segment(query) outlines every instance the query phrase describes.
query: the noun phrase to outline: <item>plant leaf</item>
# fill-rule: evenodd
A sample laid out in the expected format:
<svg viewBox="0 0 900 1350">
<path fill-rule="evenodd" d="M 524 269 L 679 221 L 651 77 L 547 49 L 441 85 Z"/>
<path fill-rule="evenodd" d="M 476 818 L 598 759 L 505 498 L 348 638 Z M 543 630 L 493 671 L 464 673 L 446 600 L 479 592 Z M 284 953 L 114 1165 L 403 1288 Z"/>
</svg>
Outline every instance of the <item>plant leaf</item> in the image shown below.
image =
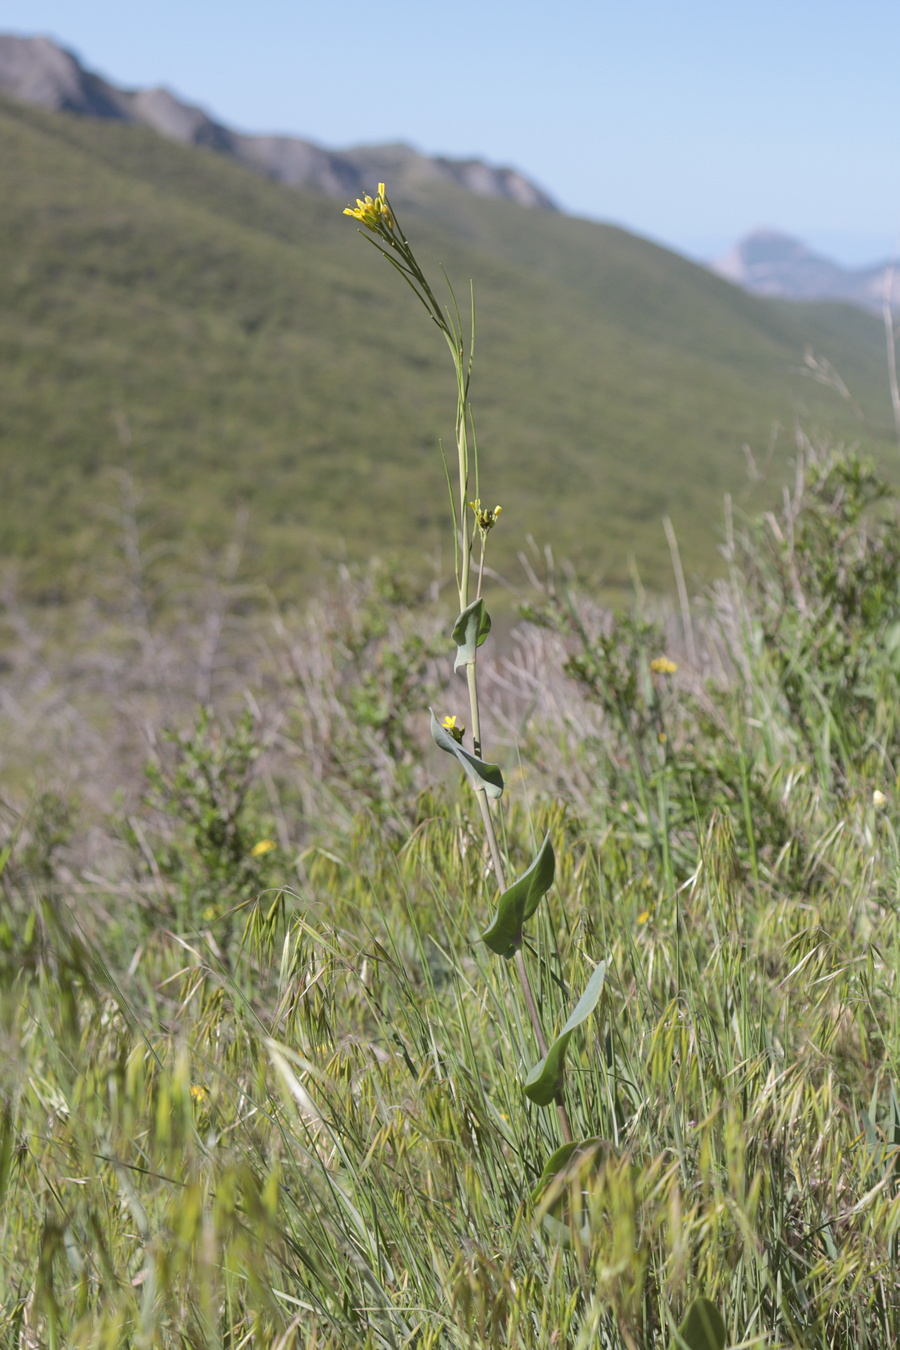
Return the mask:
<svg viewBox="0 0 900 1350">
<path fill-rule="evenodd" d="M 582 1160 L 589 1158 L 599 1161 L 598 1155 L 606 1157 L 611 1147 L 608 1141 L 598 1136 L 594 1136 L 577 1141 L 565 1143 L 556 1150 L 547 1161 L 539 1179 L 531 1194 L 532 1201 L 536 1203 L 547 1187 L 563 1173 L 572 1170 L 570 1164 L 580 1169 Z"/>
<path fill-rule="evenodd" d="M 584 1220 L 580 1228 L 576 1228 L 577 1214 L 572 1212 L 571 1199 L 571 1185 L 576 1179 L 580 1180 L 584 1199 L 584 1184 L 611 1154 L 612 1147 L 608 1141 L 597 1136 L 562 1145 L 549 1158 L 531 1196 L 533 1203 L 540 1205 L 539 1214 L 541 1224 L 553 1242 L 564 1247 L 571 1247 L 576 1237 L 586 1245 L 590 1239 L 590 1224 L 582 1204 L 580 1215 Z"/>
<path fill-rule="evenodd" d="M 547 1054 L 529 1073 L 524 1084 L 524 1090 L 527 1096 L 538 1105 L 545 1106 L 552 1103 L 562 1088 L 565 1070 L 565 1057 L 569 1042 L 575 1030 L 594 1011 L 601 996 L 606 972 L 606 962 L 600 962 L 594 971 L 578 1003 L 559 1034 L 549 1048 Z"/>
<path fill-rule="evenodd" d="M 718 1350 L 725 1350 L 727 1334 L 723 1318 L 714 1304 L 708 1299 L 699 1295 L 690 1305 L 671 1345 L 670 1350 Z"/>
<path fill-rule="evenodd" d="M 476 789 L 484 791 L 489 798 L 500 798 L 505 784 L 499 766 L 487 763 L 466 751 L 438 722 L 431 708 L 431 736 L 439 747 L 456 757 Z"/>
<path fill-rule="evenodd" d="M 454 664 L 454 671 L 475 661 L 477 648 L 483 643 L 491 630 L 491 619 L 485 607 L 483 598 L 478 598 L 467 606 L 459 615 L 452 631 L 453 640 L 457 643 L 457 652 Z"/>
<path fill-rule="evenodd" d="M 534 914 L 543 896 L 553 883 L 555 872 L 555 854 L 548 834 L 545 838 L 536 857 L 525 873 L 500 896 L 494 920 L 482 935 L 482 939 L 497 955 L 510 956 L 521 944 L 523 923 Z"/>
</svg>

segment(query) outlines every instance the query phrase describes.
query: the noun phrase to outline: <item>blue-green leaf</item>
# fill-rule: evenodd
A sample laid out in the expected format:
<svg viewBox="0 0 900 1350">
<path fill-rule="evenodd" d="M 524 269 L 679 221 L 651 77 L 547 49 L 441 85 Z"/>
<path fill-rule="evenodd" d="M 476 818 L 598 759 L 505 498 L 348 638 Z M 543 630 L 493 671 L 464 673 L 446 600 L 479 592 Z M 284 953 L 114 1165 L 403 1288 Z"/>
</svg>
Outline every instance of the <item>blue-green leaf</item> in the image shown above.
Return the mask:
<svg viewBox="0 0 900 1350">
<path fill-rule="evenodd" d="M 511 956 L 521 944 L 523 923 L 534 914 L 541 899 L 553 883 L 555 872 L 555 854 L 548 834 L 534 861 L 523 875 L 500 896 L 494 920 L 482 936 L 482 940 L 498 955 Z"/>
<path fill-rule="evenodd" d="M 576 1236 L 585 1244 L 590 1240 L 590 1225 L 584 1204 L 572 1206 L 572 1185 L 579 1182 L 583 1202 L 587 1197 L 583 1186 L 611 1155 L 612 1147 L 608 1141 L 598 1137 L 590 1138 L 564 1144 L 551 1155 L 531 1196 L 533 1203 L 540 1204 L 539 1216 L 543 1227 L 553 1242 L 565 1247 L 571 1246 Z"/>
<path fill-rule="evenodd" d="M 439 747 L 457 758 L 475 788 L 484 791 L 488 797 L 499 798 L 503 791 L 504 783 L 501 771 L 497 765 L 484 762 L 468 752 L 438 722 L 432 709 L 431 714 L 431 730 L 432 738 Z"/>
<path fill-rule="evenodd" d="M 565 1057 L 569 1042 L 574 1032 L 596 1008 L 602 992 L 606 971 L 606 962 L 600 962 L 594 971 L 585 990 L 569 1018 L 544 1057 L 529 1073 L 524 1084 L 524 1090 L 527 1096 L 538 1105 L 547 1106 L 555 1100 L 562 1088 L 565 1071 Z"/>
<path fill-rule="evenodd" d="M 583 1165 L 594 1165 L 607 1156 L 612 1147 L 607 1140 L 596 1136 L 563 1144 L 548 1159 L 531 1196 L 533 1202 L 537 1202 L 550 1183 L 567 1174 L 571 1174 L 576 1168 L 579 1172 Z"/>
<path fill-rule="evenodd" d="M 723 1319 L 717 1308 L 708 1298 L 699 1295 L 691 1304 L 683 1321 L 677 1330 L 676 1336 L 671 1343 L 670 1350 L 725 1350 L 727 1334 Z"/>
<path fill-rule="evenodd" d="M 452 631 L 453 640 L 457 643 L 457 652 L 454 664 L 454 671 L 475 661 L 477 648 L 483 643 L 491 630 L 491 619 L 485 607 L 483 598 L 478 598 L 467 606 L 459 615 Z"/>
</svg>

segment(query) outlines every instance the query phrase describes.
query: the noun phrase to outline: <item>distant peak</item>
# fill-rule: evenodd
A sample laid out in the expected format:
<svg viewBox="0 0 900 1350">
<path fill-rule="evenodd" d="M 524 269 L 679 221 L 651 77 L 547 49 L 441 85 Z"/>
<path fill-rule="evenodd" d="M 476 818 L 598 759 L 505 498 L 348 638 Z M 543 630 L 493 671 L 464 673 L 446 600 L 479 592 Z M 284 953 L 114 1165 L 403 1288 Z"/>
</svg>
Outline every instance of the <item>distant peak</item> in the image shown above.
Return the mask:
<svg viewBox="0 0 900 1350">
<path fill-rule="evenodd" d="M 760 294 L 800 300 L 839 300 L 869 309 L 880 310 L 889 285 L 889 264 L 883 263 L 864 268 L 847 268 L 817 253 L 801 240 L 782 231 L 767 227 L 755 229 L 742 238 L 728 253 L 712 262 L 711 268 L 720 275 L 750 291 Z M 900 295 L 894 303 L 900 306 Z"/>
</svg>

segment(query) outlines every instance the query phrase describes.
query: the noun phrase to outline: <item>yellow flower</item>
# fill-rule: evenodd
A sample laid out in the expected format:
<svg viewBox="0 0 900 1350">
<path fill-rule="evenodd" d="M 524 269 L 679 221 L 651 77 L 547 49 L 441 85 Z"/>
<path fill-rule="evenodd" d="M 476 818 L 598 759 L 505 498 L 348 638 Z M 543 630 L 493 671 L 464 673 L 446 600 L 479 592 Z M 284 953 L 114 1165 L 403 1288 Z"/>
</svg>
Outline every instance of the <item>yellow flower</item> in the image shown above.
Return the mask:
<svg viewBox="0 0 900 1350">
<path fill-rule="evenodd" d="M 484 533 L 490 530 L 497 523 L 497 519 L 503 508 L 498 504 L 493 510 L 481 507 L 481 501 L 479 497 L 475 501 L 468 503 L 475 514 L 476 522 L 479 529 Z"/>
<path fill-rule="evenodd" d="M 192 1099 L 199 1104 L 205 1103 L 209 1096 L 208 1089 L 201 1085 L 192 1085 L 190 1091 Z"/>
<path fill-rule="evenodd" d="M 465 733 L 465 727 L 456 725 L 457 720 L 455 715 L 448 715 L 443 719 L 442 728 L 448 732 L 457 743 L 461 743 Z"/>
<path fill-rule="evenodd" d="M 637 922 L 640 926 L 646 924 L 650 917 L 650 911 L 645 909 L 637 915 Z"/>
<path fill-rule="evenodd" d="M 671 675 L 675 673 L 678 668 L 677 664 L 665 656 L 661 656 L 654 659 L 650 662 L 650 668 L 653 673 L 663 675 Z"/>
<path fill-rule="evenodd" d="M 257 858 L 262 856 L 277 848 L 277 844 L 270 839 L 264 838 L 254 845 L 251 851 L 251 856 Z"/>
<path fill-rule="evenodd" d="M 364 199 L 357 199 L 356 208 L 349 207 L 344 210 L 344 214 L 355 218 L 372 231 L 379 232 L 382 225 L 386 226 L 388 231 L 393 231 L 394 222 L 390 207 L 386 199 L 384 183 L 379 183 L 378 192 L 374 199 L 367 194 Z"/>
</svg>

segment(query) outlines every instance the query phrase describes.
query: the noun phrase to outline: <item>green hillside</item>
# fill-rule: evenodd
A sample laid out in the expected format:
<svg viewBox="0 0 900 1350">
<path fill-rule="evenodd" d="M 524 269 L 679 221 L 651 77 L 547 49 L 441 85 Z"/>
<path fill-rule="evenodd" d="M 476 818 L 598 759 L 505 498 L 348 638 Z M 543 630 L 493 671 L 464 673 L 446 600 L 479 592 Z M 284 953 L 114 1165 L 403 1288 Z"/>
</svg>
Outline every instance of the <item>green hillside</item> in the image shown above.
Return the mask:
<svg viewBox="0 0 900 1350">
<path fill-rule="evenodd" d="M 0 460 L 5 488 L 0 505 L 0 557 L 20 559 L 30 593 L 66 596 L 77 583 L 79 565 L 111 546 L 119 487 L 109 469 L 128 468 L 141 495 L 143 517 L 158 540 L 227 541 L 239 510 L 249 511 L 245 575 L 268 577 L 281 592 L 336 558 L 389 550 L 412 556 L 435 550 L 443 536 L 445 500 L 436 440 L 452 431 L 452 383 L 440 341 L 389 268 L 362 243 L 337 201 L 267 182 L 220 155 L 174 144 L 139 128 L 49 114 L 0 100 Z M 892 432 L 878 321 L 839 306 L 791 307 L 745 295 L 697 267 L 619 229 L 486 200 L 442 184 L 426 197 L 397 203 L 423 262 L 445 266 L 462 294 L 474 278 L 478 318 L 475 406 L 483 464 L 482 495 L 505 506 L 494 561 L 507 568 L 528 532 L 615 585 L 627 578 L 627 554 L 634 553 L 646 585 L 668 586 L 668 556 L 659 517 L 672 513 L 689 572 L 712 568 L 724 490 L 753 506 L 774 492 L 793 452 L 795 424 L 887 454 Z M 807 347 L 839 371 L 859 407 L 800 372 Z M 768 483 L 749 492 L 744 443 L 764 462 L 775 425 L 780 425 Z"/>
</svg>

